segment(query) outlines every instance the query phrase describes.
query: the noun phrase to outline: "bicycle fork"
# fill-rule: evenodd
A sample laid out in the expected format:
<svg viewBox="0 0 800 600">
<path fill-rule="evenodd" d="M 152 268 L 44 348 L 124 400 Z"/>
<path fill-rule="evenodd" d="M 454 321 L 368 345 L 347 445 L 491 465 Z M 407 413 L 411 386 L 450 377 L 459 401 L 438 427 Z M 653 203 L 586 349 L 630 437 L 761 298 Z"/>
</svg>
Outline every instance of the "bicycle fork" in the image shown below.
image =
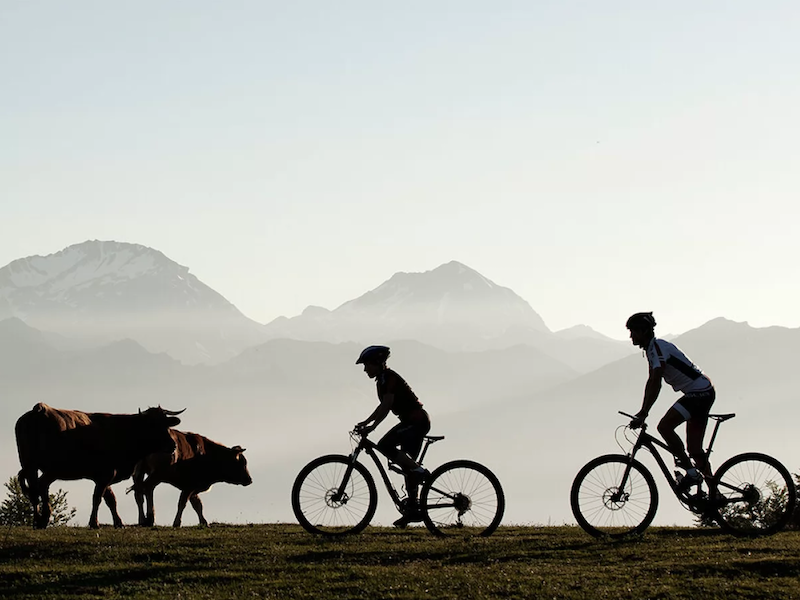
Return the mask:
<svg viewBox="0 0 800 600">
<path fill-rule="evenodd" d="M 625 491 L 635 457 L 636 454 L 643 445 L 640 435 L 631 451 L 627 456 L 628 460 L 620 481 L 616 490 L 609 489 L 605 502 L 609 508 L 613 509 L 613 505 L 621 505 L 626 503 L 630 497 L 630 493 Z"/>
<path fill-rule="evenodd" d="M 360 447 L 355 449 L 349 457 L 349 461 L 341 481 L 337 490 L 332 493 L 330 497 L 330 502 L 338 504 L 345 504 L 349 501 L 346 491 L 355 463 L 356 463 L 361 450 Z"/>
<path fill-rule="evenodd" d="M 633 454 L 630 454 L 628 462 L 622 476 L 617 489 L 609 494 L 606 500 L 606 504 L 615 505 L 625 504 L 629 500 L 630 493 L 625 491 L 626 485 L 630 474 L 633 458 Z"/>
</svg>

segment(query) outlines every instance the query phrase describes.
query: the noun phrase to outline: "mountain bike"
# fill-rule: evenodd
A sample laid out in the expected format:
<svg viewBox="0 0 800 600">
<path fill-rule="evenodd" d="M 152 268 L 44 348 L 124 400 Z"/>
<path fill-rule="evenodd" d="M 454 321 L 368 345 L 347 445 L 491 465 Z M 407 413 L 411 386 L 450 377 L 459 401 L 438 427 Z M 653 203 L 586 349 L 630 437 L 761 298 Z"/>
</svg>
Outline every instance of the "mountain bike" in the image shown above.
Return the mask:
<svg viewBox="0 0 800 600">
<path fill-rule="evenodd" d="M 293 511 L 299 523 L 310 533 L 334 536 L 361 532 L 370 522 L 376 511 L 378 496 L 374 479 L 365 465 L 358 460 L 362 453 L 371 457 L 395 506 L 403 514 L 408 503 L 408 498 L 404 491 L 395 488 L 377 452 L 377 445 L 368 438 L 366 433 L 351 431 L 350 436 L 353 449 L 350 455 L 326 455 L 312 461 L 301 470 L 293 485 L 291 497 Z M 504 492 L 498 479 L 487 467 L 470 460 L 454 460 L 439 466 L 421 484 L 419 506 L 425 526 L 434 536 L 471 535 L 488 536 L 496 530 L 503 515 L 505 504 Z M 425 436 L 423 446 L 417 462 L 421 465 L 430 445 L 444 439 L 444 436 Z M 389 461 L 387 469 L 403 475 L 402 468 Z"/>
<path fill-rule="evenodd" d="M 672 454 L 666 444 L 647 433 L 647 425 L 643 424 L 634 442 L 628 435 L 634 431 L 629 424 L 617 427 L 617 444 L 625 451 L 619 439 L 620 429 L 632 448 L 628 453 L 604 455 L 592 460 L 579 471 L 571 487 L 571 507 L 578 524 L 591 535 L 616 538 L 643 532 L 654 519 L 658 504 L 658 493 L 653 474 L 635 458 L 640 449 L 647 449 L 652 454 L 675 496 L 685 508 L 697 514 L 703 524 L 718 523 L 722 531 L 741 536 L 770 535 L 782 529 L 789 522 L 796 500 L 796 489 L 790 473 L 778 460 L 765 454 L 750 452 L 732 457 L 719 467 L 703 489 L 703 481 L 685 485 L 678 470 L 674 478 L 657 448 L 663 449 Z M 731 414 L 709 414 L 709 419 L 716 422 L 705 454 L 710 456 L 720 424 L 736 416 Z M 632 415 L 619 411 L 623 416 L 633 419 Z"/>
</svg>

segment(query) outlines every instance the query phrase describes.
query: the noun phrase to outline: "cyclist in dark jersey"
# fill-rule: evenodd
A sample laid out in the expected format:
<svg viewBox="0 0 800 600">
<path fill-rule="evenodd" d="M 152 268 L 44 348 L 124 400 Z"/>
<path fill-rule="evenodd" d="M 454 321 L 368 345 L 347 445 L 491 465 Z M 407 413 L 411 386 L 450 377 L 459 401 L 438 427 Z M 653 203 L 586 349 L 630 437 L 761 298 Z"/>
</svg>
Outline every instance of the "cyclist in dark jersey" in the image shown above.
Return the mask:
<svg viewBox="0 0 800 600">
<path fill-rule="evenodd" d="M 708 421 L 709 411 L 715 399 L 715 390 L 709 378 L 676 346 L 670 342 L 655 337 L 654 330 L 656 322 L 651 312 L 633 314 L 626 323 L 633 344 L 643 349 L 649 364 L 649 376 L 645 389 L 642 407 L 630 424 L 634 429 L 641 426 L 659 395 L 662 379 L 677 391 L 684 394 L 667 412 L 658 424 L 658 430 L 677 459 L 676 466 L 685 469 L 684 485 L 690 485 L 701 481 L 698 471 L 710 479 L 712 474 L 708 458 L 702 448 L 702 444 Z M 675 429 L 685 421 L 688 453 Z M 690 457 L 695 462 L 693 467 Z"/>
<path fill-rule="evenodd" d="M 408 523 L 422 520 L 417 497 L 419 484 L 429 475 L 428 471 L 421 467 L 415 460 L 421 449 L 424 437 L 431 430 L 429 417 L 416 395 L 406 381 L 398 374 L 385 365 L 391 350 L 385 346 L 369 346 L 363 350 L 355 364 L 363 364 L 365 373 L 376 380 L 377 393 L 380 404 L 366 419 L 355 426 L 356 431 L 366 434 L 374 430 L 392 411 L 401 422 L 391 428 L 381 439 L 377 445 L 378 450 L 388 458 L 400 466 L 405 475 L 408 498 L 404 515 L 393 524 L 398 527 L 406 527 Z"/>
</svg>

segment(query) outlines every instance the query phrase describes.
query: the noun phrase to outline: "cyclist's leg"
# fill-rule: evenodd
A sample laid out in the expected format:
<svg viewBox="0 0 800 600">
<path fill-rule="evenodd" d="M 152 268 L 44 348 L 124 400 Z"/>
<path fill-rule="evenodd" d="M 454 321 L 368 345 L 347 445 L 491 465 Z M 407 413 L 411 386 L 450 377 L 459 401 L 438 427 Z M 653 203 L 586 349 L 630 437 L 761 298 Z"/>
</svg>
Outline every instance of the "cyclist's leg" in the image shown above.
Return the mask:
<svg viewBox="0 0 800 600">
<path fill-rule="evenodd" d="M 690 416 L 677 401 L 667 412 L 658 424 L 658 430 L 676 459 L 676 464 L 686 470 L 692 466 L 682 440 L 676 431 L 677 427 L 686 421 Z"/>
<path fill-rule="evenodd" d="M 418 504 L 418 497 L 419 475 L 414 473 L 415 470 L 421 471 L 417 462 L 411 458 L 418 455 L 425 435 L 430 427 L 429 422 L 425 428 L 420 428 L 418 423 L 401 422 L 390 430 L 377 444 L 379 451 L 400 466 L 403 471 L 408 496 L 404 508 L 400 509 L 403 516 L 394 522 L 395 527 L 403 528 L 413 522 L 423 520 Z"/>
<path fill-rule="evenodd" d="M 409 423 L 409 427 L 402 431 L 400 447 L 402 451 L 410 460 L 413 465 L 406 473 L 406 486 L 410 502 L 416 503 L 418 496 L 418 490 L 420 482 L 419 474 L 408 474 L 415 469 L 420 470 L 420 464 L 414 460 L 419 456 L 424 439 L 424 437 L 430 430 L 430 422 L 427 413 L 421 410 L 422 414 L 417 416 Z"/>
<path fill-rule="evenodd" d="M 715 399 L 715 391 L 712 386 L 711 390 L 688 394 L 678 401 L 690 415 L 686 428 L 687 442 L 687 448 L 690 456 L 698 470 L 709 480 L 713 477 L 708 457 L 703 449 L 703 441 L 708 422 L 708 416 Z"/>
<path fill-rule="evenodd" d="M 423 409 L 411 415 L 409 419 L 394 426 L 381 438 L 377 445 L 378 450 L 388 458 L 396 463 L 405 471 L 412 471 L 420 466 L 414 459 L 419 454 L 423 439 L 430 429 L 430 421 L 427 414 Z"/>
<path fill-rule="evenodd" d="M 702 445 L 708 421 L 708 415 L 704 417 L 694 417 L 687 422 L 686 431 L 688 452 L 696 467 L 704 476 L 708 480 L 712 479 L 712 474 L 709 460 L 704 451 Z"/>
<path fill-rule="evenodd" d="M 391 428 L 379 441 L 376 446 L 379 451 L 390 460 L 396 463 L 403 469 L 413 469 L 416 465 L 405 453 L 400 450 L 405 431 L 408 427 L 408 424 L 400 423 Z"/>
</svg>

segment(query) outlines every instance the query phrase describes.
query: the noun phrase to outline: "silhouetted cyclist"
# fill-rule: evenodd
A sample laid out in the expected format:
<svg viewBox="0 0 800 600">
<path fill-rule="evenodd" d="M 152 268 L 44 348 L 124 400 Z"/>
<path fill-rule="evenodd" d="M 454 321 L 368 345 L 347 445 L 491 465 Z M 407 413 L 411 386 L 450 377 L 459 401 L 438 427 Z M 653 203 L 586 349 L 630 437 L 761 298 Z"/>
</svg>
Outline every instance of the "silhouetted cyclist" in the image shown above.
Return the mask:
<svg viewBox="0 0 800 600">
<path fill-rule="evenodd" d="M 377 444 L 378 450 L 388 458 L 399 465 L 404 473 L 408 498 L 403 516 L 393 523 L 397 527 L 406 527 L 409 523 L 422 521 L 422 516 L 418 504 L 418 486 L 429 475 L 428 471 L 418 465 L 414 459 L 418 456 L 425 436 L 430 430 L 430 419 L 419 400 L 405 380 L 398 374 L 385 365 L 391 351 L 388 347 L 376 345 L 364 348 L 355 364 L 363 364 L 365 373 L 376 380 L 377 393 L 380 404 L 366 419 L 355 426 L 356 431 L 368 433 L 375 429 L 391 411 L 399 418 L 400 422 L 388 431 Z"/>
<path fill-rule="evenodd" d="M 683 481 L 685 488 L 703 480 L 700 473 L 710 479 L 712 475 L 709 461 L 702 448 L 703 439 L 707 425 L 709 412 L 715 400 L 715 390 L 709 378 L 675 345 L 665 340 L 656 338 L 654 332 L 656 322 L 651 312 L 641 312 L 631 316 L 626 323 L 633 344 L 643 349 L 649 364 L 649 377 L 645 387 L 642 408 L 631 422 L 633 428 L 640 428 L 660 393 L 662 379 L 675 390 L 684 394 L 667 412 L 658 424 L 658 430 L 676 457 L 676 466 L 686 470 L 686 476 Z M 681 439 L 675 430 L 683 422 L 687 422 L 686 431 L 688 457 Z"/>
</svg>

